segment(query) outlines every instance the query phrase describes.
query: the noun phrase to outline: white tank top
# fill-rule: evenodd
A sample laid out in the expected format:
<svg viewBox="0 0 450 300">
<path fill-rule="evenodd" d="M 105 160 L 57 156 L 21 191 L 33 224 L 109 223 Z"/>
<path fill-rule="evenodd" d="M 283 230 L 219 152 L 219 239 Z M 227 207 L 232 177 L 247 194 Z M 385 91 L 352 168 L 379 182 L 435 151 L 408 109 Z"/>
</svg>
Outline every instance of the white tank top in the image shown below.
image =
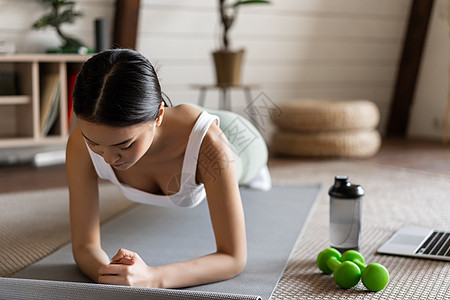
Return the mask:
<svg viewBox="0 0 450 300">
<path fill-rule="evenodd" d="M 118 186 L 121 191 L 129 200 L 140 203 L 165 207 L 173 207 L 192 208 L 199 204 L 207 196 L 203 184 L 197 184 L 195 179 L 197 166 L 198 156 L 201 144 L 206 133 L 213 121 L 215 120 L 219 126 L 219 118 L 204 111 L 203 111 L 198 118 L 190 134 L 183 161 L 180 189 L 178 192 L 170 195 L 162 195 L 152 194 L 132 187 L 122 183 L 118 180 L 111 166 L 104 161 L 103 157 L 95 153 L 88 147 L 92 162 L 99 177 L 109 181 Z"/>
</svg>

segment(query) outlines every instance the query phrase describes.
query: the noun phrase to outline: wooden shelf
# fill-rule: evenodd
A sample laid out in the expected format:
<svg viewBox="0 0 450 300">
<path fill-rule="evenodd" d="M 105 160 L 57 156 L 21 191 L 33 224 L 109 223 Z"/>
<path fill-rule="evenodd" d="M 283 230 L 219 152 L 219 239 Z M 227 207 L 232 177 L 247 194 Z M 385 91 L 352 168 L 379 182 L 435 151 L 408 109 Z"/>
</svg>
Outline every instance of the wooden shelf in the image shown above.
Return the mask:
<svg viewBox="0 0 450 300">
<path fill-rule="evenodd" d="M 63 144 L 68 140 L 64 137 L 59 136 L 55 137 L 45 137 L 36 139 L 31 137 L 14 137 L 8 136 L 10 137 L 0 137 L 0 148 L 18 148 L 36 146 L 54 145 L 59 144 Z"/>
<path fill-rule="evenodd" d="M 16 105 L 27 104 L 31 103 L 31 97 L 26 95 L 19 95 L 15 96 L 0 96 L 0 105 Z"/>
<path fill-rule="evenodd" d="M 65 54 L 9 54 L 0 56 L 0 72 L 15 78 L 17 95 L 7 95 L 0 96 L 0 148 L 30 147 L 43 145 L 62 144 L 66 142 L 69 131 L 68 116 L 68 100 L 69 96 L 68 85 L 69 74 L 79 71 L 83 63 L 92 56 L 88 55 Z M 47 78 L 51 75 L 59 86 L 53 89 L 53 93 L 44 93 L 48 87 Z M 47 103 L 51 99 L 52 107 L 57 108 L 57 117 L 48 117 L 48 106 L 43 105 Z M 41 124 L 51 124 L 51 129 L 48 135 Z M 41 121 L 41 117 L 47 120 L 53 120 L 53 122 Z"/>
<path fill-rule="evenodd" d="M 26 54 L 4 54 L 0 55 L 0 62 L 14 62 L 12 63 L 21 62 L 65 62 L 63 63 L 72 62 L 84 62 L 92 56 L 90 55 L 66 54 L 52 54 L 40 53 L 34 54 L 30 53 Z"/>
</svg>

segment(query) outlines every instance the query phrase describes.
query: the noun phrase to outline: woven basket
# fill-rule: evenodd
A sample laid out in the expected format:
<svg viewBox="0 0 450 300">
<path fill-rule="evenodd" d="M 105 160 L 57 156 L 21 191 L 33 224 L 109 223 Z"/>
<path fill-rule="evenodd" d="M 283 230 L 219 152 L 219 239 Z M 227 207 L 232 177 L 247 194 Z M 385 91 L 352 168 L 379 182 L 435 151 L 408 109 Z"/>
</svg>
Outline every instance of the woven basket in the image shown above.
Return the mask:
<svg viewBox="0 0 450 300">
<path fill-rule="evenodd" d="M 304 133 L 280 131 L 273 134 L 270 148 L 274 153 L 279 154 L 293 156 L 316 157 L 366 158 L 375 155 L 379 150 L 381 143 L 381 139 L 379 131 L 373 130 L 362 130 L 335 132 L 309 133 Z"/>
<path fill-rule="evenodd" d="M 296 100 L 280 103 L 279 106 L 282 112 L 279 117 L 272 116 L 273 121 L 280 129 L 299 132 L 311 132 L 336 131 L 362 129 L 373 129 L 378 125 L 380 118 L 378 107 L 372 102 L 365 100 Z"/>
</svg>

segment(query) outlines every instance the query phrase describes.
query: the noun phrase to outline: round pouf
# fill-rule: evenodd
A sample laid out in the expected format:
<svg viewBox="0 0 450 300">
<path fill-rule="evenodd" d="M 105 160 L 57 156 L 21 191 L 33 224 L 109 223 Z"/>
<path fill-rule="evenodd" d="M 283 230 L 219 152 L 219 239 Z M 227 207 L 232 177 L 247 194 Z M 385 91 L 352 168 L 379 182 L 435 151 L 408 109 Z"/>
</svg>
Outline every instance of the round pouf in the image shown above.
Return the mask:
<svg viewBox="0 0 450 300">
<path fill-rule="evenodd" d="M 336 131 L 362 129 L 373 129 L 378 125 L 380 118 L 379 110 L 373 102 L 366 100 L 296 100 L 280 103 L 279 106 L 281 113 L 279 117 L 272 117 L 272 120 L 279 129 L 300 132 L 311 132 Z"/>
<path fill-rule="evenodd" d="M 360 130 L 336 132 L 305 133 L 281 131 L 274 133 L 272 137 L 271 150 L 278 154 L 293 156 L 320 157 L 333 157 L 362 158 L 371 157 L 377 153 L 381 144 L 381 139 L 379 131 L 373 130 Z"/>
</svg>

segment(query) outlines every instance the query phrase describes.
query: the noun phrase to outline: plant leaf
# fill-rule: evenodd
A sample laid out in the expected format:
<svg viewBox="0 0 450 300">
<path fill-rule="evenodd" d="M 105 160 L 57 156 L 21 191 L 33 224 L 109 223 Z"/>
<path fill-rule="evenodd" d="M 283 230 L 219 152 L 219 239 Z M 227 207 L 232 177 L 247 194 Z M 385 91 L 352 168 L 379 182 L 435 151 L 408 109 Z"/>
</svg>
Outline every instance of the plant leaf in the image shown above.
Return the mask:
<svg viewBox="0 0 450 300">
<path fill-rule="evenodd" d="M 245 0 L 241 1 L 238 1 L 234 3 L 231 7 L 236 7 L 241 5 L 258 4 L 271 4 L 271 1 L 265 0 Z"/>
</svg>

